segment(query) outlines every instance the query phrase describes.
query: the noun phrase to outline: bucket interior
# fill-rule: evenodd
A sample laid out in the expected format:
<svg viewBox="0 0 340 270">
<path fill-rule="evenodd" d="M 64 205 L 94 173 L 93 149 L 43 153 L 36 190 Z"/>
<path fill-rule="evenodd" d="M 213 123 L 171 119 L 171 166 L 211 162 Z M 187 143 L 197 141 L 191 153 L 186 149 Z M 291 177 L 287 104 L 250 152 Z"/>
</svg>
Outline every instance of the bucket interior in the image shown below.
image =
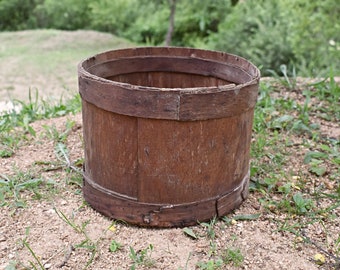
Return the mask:
<svg viewBox="0 0 340 270">
<path fill-rule="evenodd" d="M 117 75 L 105 78 L 113 81 L 148 87 L 165 88 L 183 88 L 206 87 L 215 87 L 223 85 L 227 85 L 233 83 L 228 81 L 209 76 L 205 76 L 187 73 L 163 72 L 136 72 L 133 73 Z"/>
<path fill-rule="evenodd" d="M 246 83 L 254 79 L 254 76 L 239 66 L 230 64 L 225 62 L 186 57 L 148 56 L 131 57 L 107 60 L 102 62 L 98 61 L 95 65 L 88 67 L 88 71 L 94 75 L 114 82 L 125 83 L 137 86 L 156 88 L 201 88 L 221 86 L 232 84 L 236 85 Z"/>
</svg>

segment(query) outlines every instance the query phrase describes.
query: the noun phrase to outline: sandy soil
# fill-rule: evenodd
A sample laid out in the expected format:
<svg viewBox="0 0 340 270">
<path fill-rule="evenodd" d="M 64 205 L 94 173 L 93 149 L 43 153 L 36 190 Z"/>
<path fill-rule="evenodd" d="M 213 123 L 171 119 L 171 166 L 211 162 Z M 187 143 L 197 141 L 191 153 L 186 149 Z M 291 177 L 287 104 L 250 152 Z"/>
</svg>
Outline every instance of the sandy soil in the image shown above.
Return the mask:
<svg viewBox="0 0 340 270">
<path fill-rule="evenodd" d="M 14 171 L 30 171 L 37 175 L 41 175 L 45 179 L 53 179 L 55 192 L 47 191 L 44 199 L 38 200 L 29 199 L 26 208 L 11 209 L 6 207 L 0 208 L 1 219 L 0 228 L 0 269 L 4 269 L 13 260 L 27 266 L 33 259 L 27 248 L 23 246 L 24 238 L 47 269 L 82 269 L 90 258 L 89 249 L 78 247 L 86 238 L 82 233 L 77 232 L 60 218 L 55 209 L 63 214 L 80 226 L 88 222 L 85 228 L 89 241 L 97 245 L 97 253 L 88 269 L 129 269 L 133 262 L 129 257 L 131 246 L 137 251 L 142 250 L 153 244 L 153 251 L 150 258 L 155 261 L 151 269 L 198 269 L 196 263 L 210 260 L 211 252 L 221 253 L 229 248 L 240 249 L 245 259 L 240 269 L 320 269 L 313 261 L 314 255 L 320 251 L 312 245 L 304 242 L 293 234 L 285 231 L 278 231 L 279 227 L 275 220 L 283 218 L 264 210 L 259 202 L 256 194 L 250 193 L 249 197 L 235 213 L 230 214 L 229 219 L 235 215 L 260 213 L 261 217 L 255 220 L 245 221 L 238 221 L 233 224 L 229 224 L 220 219 L 213 228 L 217 238 L 212 242 L 207 235 L 206 229 L 199 225 L 191 228 L 199 237 L 195 240 L 185 235 L 181 228 L 167 229 L 154 229 L 140 228 L 119 222 L 115 224 L 113 231 L 108 229 L 114 223 L 85 204 L 78 186 L 67 185 L 68 175 L 61 170 L 44 172 L 38 164 L 42 161 L 57 162 L 54 152 L 54 143 L 46 138 L 46 126 L 55 126 L 60 132 L 64 130 L 66 121 L 74 121 L 75 125 L 69 135 L 68 142 L 71 159 L 75 160 L 83 156 L 81 139 L 82 128 L 81 115 L 65 117 L 37 122 L 32 125 L 37 132 L 36 139 L 32 139 L 30 143 L 20 148 L 12 158 L 0 159 L 0 175 L 12 175 Z M 327 224 L 314 224 L 306 227 L 305 232 L 321 243 L 327 241 L 338 233 L 339 219 Z M 110 252 L 109 247 L 112 239 L 122 244 L 121 249 L 116 252 Z M 228 264 L 224 269 L 239 269 Z M 24 196 L 31 198 L 33 194 L 25 192 Z M 323 227 L 327 225 L 327 235 Z M 148 267 L 141 267 L 137 269 L 144 269 Z M 216 246 L 210 247 L 213 242 Z M 325 265 L 322 269 L 328 269 Z"/>
</svg>

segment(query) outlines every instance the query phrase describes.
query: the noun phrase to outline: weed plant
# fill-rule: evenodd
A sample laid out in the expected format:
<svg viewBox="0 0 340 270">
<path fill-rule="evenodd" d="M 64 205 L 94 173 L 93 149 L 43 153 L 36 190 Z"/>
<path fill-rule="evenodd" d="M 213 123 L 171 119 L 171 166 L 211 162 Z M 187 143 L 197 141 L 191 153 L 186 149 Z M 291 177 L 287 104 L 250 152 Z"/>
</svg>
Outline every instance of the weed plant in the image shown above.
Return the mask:
<svg viewBox="0 0 340 270">
<path fill-rule="evenodd" d="M 30 123 L 39 120 L 63 116 L 71 113 L 74 114 L 80 111 L 81 107 L 80 95 L 76 95 L 71 99 L 64 101 L 61 98 L 57 104 L 51 104 L 40 98 L 37 90 L 33 96 L 31 91 L 29 91 L 29 100 L 27 103 L 22 101 L 16 100 L 13 101 L 14 107 L 13 109 L 0 113 L 0 157 L 4 158 L 12 156 L 17 148 L 28 138 L 27 135 L 35 136 L 35 130 L 31 127 Z"/>
<path fill-rule="evenodd" d="M 11 208 L 15 211 L 16 208 L 22 208 L 26 206 L 27 197 L 30 199 L 40 199 L 43 197 L 43 193 L 44 189 L 49 190 L 56 185 L 55 181 L 50 179 L 46 180 L 39 175 L 31 171 L 25 171 L 15 170 L 17 173 L 11 176 L 4 175 L 0 175 L 0 206 L 7 206 Z M 25 196 L 25 199 L 22 195 L 23 193 L 30 194 L 30 196 Z"/>
<path fill-rule="evenodd" d="M 74 249 L 84 249 L 90 254 L 87 262 L 83 268 L 83 269 L 87 269 L 91 264 L 94 261 L 95 257 L 99 251 L 98 252 L 98 247 L 100 240 L 101 242 L 101 237 L 100 237 L 96 240 L 92 240 L 89 236 L 86 229 L 87 225 L 91 222 L 88 220 L 86 221 L 81 223 L 80 225 L 75 222 L 73 217 L 68 217 L 61 211 L 56 208 L 54 208 L 55 211 L 61 220 L 62 220 L 69 226 L 77 233 L 81 235 L 82 239 L 79 243 L 74 245 Z"/>
<path fill-rule="evenodd" d="M 154 248 L 152 244 L 149 244 L 148 247 L 138 251 L 134 251 L 136 250 L 134 248 L 130 246 L 130 253 L 129 255 L 133 263 L 130 268 L 130 270 L 135 270 L 137 266 L 142 265 L 146 267 L 152 267 L 155 265 L 155 261 L 151 258 L 152 254 Z"/>
<path fill-rule="evenodd" d="M 27 171 L 21 171 L 14 167 L 11 175 L 0 174 L 0 206 L 8 206 L 14 209 L 20 207 L 25 207 L 27 198 L 34 199 L 42 199 L 44 191 L 47 192 L 58 184 L 52 179 L 42 177 L 40 171 L 43 164 L 46 172 L 50 169 L 66 169 L 71 172 L 68 183 L 80 185 L 80 170 L 78 167 L 82 165 L 82 160 L 71 162 L 68 156 L 68 151 L 65 142 L 75 122 L 67 121 L 65 132 L 59 133 L 54 126 L 49 128 L 45 125 L 46 136 L 56 142 L 56 156 L 60 162 L 54 164 L 44 161 L 35 161 L 35 167 Z M 0 158 L 8 158 L 14 155 L 16 150 L 22 145 L 29 141 L 31 137 L 35 137 L 36 133 L 30 124 L 35 121 L 45 119 L 66 115 L 71 113 L 74 114 L 80 111 L 80 97 L 77 95 L 71 99 L 66 101 L 61 100 L 56 104 L 50 104 L 39 97 L 38 92 L 33 96 L 31 90 L 29 93 L 29 100 L 27 103 L 20 101 L 14 100 L 15 108 L 9 111 L 0 113 Z M 32 196 L 22 196 L 23 193 L 28 193 Z"/>
<path fill-rule="evenodd" d="M 340 142 L 338 137 L 332 133 L 324 133 L 320 128 L 320 123 L 333 126 L 335 131 L 338 126 L 331 123 L 339 123 L 340 101 L 340 87 L 334 80 L 332 72 L 328 78 L 315 83 L 306 84 L 299 88 L 296 84 L 294 79 L 286 75 L 282 78 L 276 77 L 276 83 L 263 82 L 260 87 L 259 97 L 254 118 L 254 138 L 251 149 L 251 182 L 250 189 L 256 196 L 267 212 L 276 215 L 275 221 L 280 231 L 287 231 L 301 236 L 304 228 L 309 224 L 324 222 L 326 216 L 330 221 L 336 216 L 335 212 L 340 206 L 340 154 L 339 150 Z M 337 243 L 332 243 L 334 255 L 337 251 Z M 280 89 L 284 86 L 284 96 Z"/>
</svg>

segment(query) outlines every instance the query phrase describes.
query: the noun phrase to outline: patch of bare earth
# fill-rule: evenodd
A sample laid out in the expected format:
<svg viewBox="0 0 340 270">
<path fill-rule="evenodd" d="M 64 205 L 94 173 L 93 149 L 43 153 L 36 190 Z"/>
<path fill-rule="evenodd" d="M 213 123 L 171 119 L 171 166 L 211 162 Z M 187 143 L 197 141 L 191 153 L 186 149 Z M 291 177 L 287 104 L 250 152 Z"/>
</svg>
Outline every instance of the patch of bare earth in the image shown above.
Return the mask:
<svg viewBox="0 0 340 270">
<path fill-rule="evenodd" d="M 258 219 L 247 221 L 237 221 L 233 226 L 220 219 L 214 227 L 216 238 L 213 242 L 208 238 L 205 230 L 200 224 L 191 228 L 199 237 L 196 241 L 185 235 L 181 228 L 165 229 L 149 229 L 132 226 L 119 222 L 109 229 L 113 221 L 103 216 L 84 203 L 79 186 L 67 184 L 69 175 L 63 170 L 43 170 L 42 161 L 56 164 L 58 161 L 54 152 L 55 144 L 46 134 L 46 127 L 54 127 L 60 132 L 64 131 L 66 122 L 71 121 L 75 122 L 67 142 L 71 160 L 75 160 L 83 157 L 82 142 L 82 123 L 80 115 L 76 115 L 36 122 L 32 124 L 37 133 L 36 137 L 32 138 L 11 157 L 0 159 L 0 174 L 13 175 L 13 171 L 30 171 L 35 175 L 47 180 L 56 181 L 52 189 L 42 193 L 43 198 L 37 201 L 31 198 L 35 196 L 26 190 L 23 195 L 27 200 L 27 207 L 21 208 L 0 207 L 0 269 L 4 269 L 12 261 L 18 262 L 22 269 L 29 265 L 29 261 L 35 262 L 30 252 L 23 244 L 24 239 L 47 269 L 83 269 L 91 257 L 91 251 L 87 245 L 95 244 L 96 253 L 88 269 L 129 269 L 133 262 L 130 257 L 130 246 L 137 252 L 147 248 L 152 243 L 153 249 L 151 256 L 153 266 L 140 266 L 136 269 L 198 269 L 196 263 L 208 261 L 214 253 L 221 253 L 228 249 L 239 249 L 245 258 L 241 267 L 227 265 L 222 269 L 320 269 L 312 260 L 315 254 L 321 252 L 314 246 L 302 241 L 293 234 L 278 228 L 283 224 L 277 220 L 285 220 L 284 215 L 265 210 L 258 201 L 259 194 L 250 193 L 249 197 L 235 213 L 229 214 L 230 219 L 234 214 L 247 214 L 262 213 Z M 339 232 L 339 219 L 322 223 L 316 223 L 306 226 L 305 233 L 327 249 L 327 243 L 332 242 Z M 69 226 L 60 216 L 61 212 L 78 226 L 83 224 L 88 237 Z M 115 252 L 108 251 L 112 240 L 122 244 L 122 248 Z M 300 166 L 300 163 L 292 158 L 292 166 Z M 293 155 L 301 150 L 297 148 Z M 329 269 L 324 265 L 321 269 Z"/>
</svg>

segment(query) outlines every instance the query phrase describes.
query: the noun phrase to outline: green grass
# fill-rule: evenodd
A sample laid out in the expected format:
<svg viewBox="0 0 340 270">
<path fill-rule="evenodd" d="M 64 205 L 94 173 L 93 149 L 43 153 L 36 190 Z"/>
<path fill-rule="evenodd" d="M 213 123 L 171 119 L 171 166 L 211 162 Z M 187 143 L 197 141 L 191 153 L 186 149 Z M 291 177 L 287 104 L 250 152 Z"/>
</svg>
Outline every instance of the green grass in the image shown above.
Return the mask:
<svg viewBox="0 0 340 270">
<path fill-rule="evenodd" d="M 339 150 L 340 144 L 339 138 L 322 133 L 320 129 L 320 123 L 340 123 L 340 87 L 335 82 L 331 74 L 330 78 L 308 85 L 303 85 L 300 89 L 287 78 L 280 79 L 278 83 L 261 83 L 259 99 L 256 109 L 254 120 L 254 140 L 251 150 L 252 161 L 251 166 L 251 182 L 250 189 L 268 213 L 276 214 L 275 221 L 281 231 L 288 231 L 300 236 L 308 224 L 324 222 L 326 217 L 330 222 L 337 216 L 334 211 L 340 207 L 340 154 Z M 337 254 L 337 244 L 332 242 L 333 254 Z M 339 127 L 333 124 L 334 129 Z"/>
<path fill-rule="evenodd" d="M 228 264 L 232 264 L 237 267 L 242 265 L 243 261 L 244 261 L 244 257 L 241 252 L 240 249 L 235 249 L 229 248 L 227 249 L 226 249 L 222 256 L 223 260 L 224 263 Z"/>
<path fill-rule="evenodd" d="M 0 52 L 0 58 L 4 61 L 8 61 L 14 57 L 17 62 L 16 66 L 20 67 L 20 77 L 29 71 L 33 71 L 37 74 L 48 75 L 57 71 L 61 71 L 66 70 L 73 73 L 76 77 L 76 64 L 82 59 L 90 56 L 96 53 L 114 48 L 129 46 L 133 45 L 125 40 L 113 36 L 102 34 L 101 39 L 87 39 L 85 42 L 83 38 L 77 38 L 77 32 L 70 32 L 48 29 L 44 30 L 35 30 L 19 32 L 1 32 L 0 37 L 2 49 Z M 70 63 L 75 63 L 75 65 L 70 65 Z"/>
<path fill-rule="evenodd" d="M 61 99 L 58 104 L 51 104 L 40 98 L 37 91 L 33 98 L 30 91 L 28 102 L 18 101 L 14 101 L 14 105 L 19 105 L 21 109 L 19 111 L 14 109 L 0 114 L 0 157 L 9 157 L 13 155 L 18 147 L 28 139 L 27 133 L 28 134 L 34 137 L 36 135 L 35 130 L 31 127 L 30 123 L 38 120 L 47 119 L 78 113 L 81 109 L 81 101 L 79 95 L 75 95 L 73 98 L 66 100 Z M 53 134 L 53 128 L 46 131 L 49 132 L 49 136 L 57 136 L 57 134 Z M 60 135 L 66 138 L 65 133 L 64 135 Z"/>
<path fill-rule="evenodd" d="M 95 240 L 91 239 L 88 234 L 86 227 L 90 222 L 90 220 L 85 221 L 80 224 L 77 224 L 73 216 L 69 217 L 61 211 L 55 208 L 55 211 L 61 220 L 62 220 L 76 232 L 79 236 L 80 242 L 74 245 L 73 249 L 77 250 L 78 249 L 85 249 L 89 255 L 88 257 L 89 257 L 85 265 L 82 269 L 87 269 L 92 263 L 97 255 L 98 251 L 99 253 L 98 247 L 99 243 L 101 240 L 102 236 Z M 106 230 L 102 233 L 105 234 Z"/>
<path fill-rule="evenodd" d="M 34 95 L 35 91 L 39 91 L 41 97 L 49 104 L 60 104 L 60 99 L 68 100 L 70 98 L 74 97 L 78 90 L 77 77 L 77 68 L 80 61 L 95 54 L 109 50 L 124 47 L 130 47 L 134 45 L 131 42 L 121 39 L 109 34 L 90 31 L 63 31 L 50 29 L 46 30 L 35 30 L 12 32 L 0 32 L 0 42 L 1 46 L 0 51 L 0 75 L 2 79 L 0 86 L 0 97 L 1 103 L 10 102 L 20 105 L 20 102 L 31 103 L 29 99 L 29 89 Z"/>
<path fill-rule="evenodd" d="M 129 256 L 133 263 L 130 268 L 130 270 L 134 270 L 138 268 L 135 268 L 141 265 L 144 266 L 148 268 L 154 267 L 156 263 L 155 260 L 152 259 L 152 253 L 154 249 L 153 245 L 151 244 L 150 243 L 147 247 L 136 252 L 134 248 L 130 246 L 129 248 L 130 252 Z"/>
</svg>

